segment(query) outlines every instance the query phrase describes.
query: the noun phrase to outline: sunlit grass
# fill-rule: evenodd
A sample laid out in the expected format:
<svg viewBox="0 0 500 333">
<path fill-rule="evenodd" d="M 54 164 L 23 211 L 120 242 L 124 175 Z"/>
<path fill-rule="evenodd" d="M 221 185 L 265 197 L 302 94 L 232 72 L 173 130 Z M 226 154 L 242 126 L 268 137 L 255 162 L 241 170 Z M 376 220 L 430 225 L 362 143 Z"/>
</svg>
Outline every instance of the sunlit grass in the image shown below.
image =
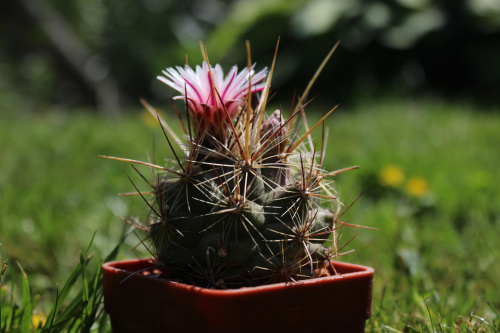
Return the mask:
<svg viewBox="0 0 500 333">
<path fill-rule="evenodd" d="M 375 267 L 373 318 L 368 321 L 367 331 L 452 331 L 455 324 L 462 331 L 477 331 L 481 326 L 492 332 L 499 332 L 500 286 L 500 266 L 495 263 L 500 256 L 497 240 L 500 233 L 500 189 L 500 174 L 497 170 L 500 160 L 500 112 L 484 112 L 470 105 L 392 100 L 366 102 L 350 109 L 342 108 L 328 119 L 329 141 L 324 168 L 330 171 L 358 164 L 361 168 L 338 176 L 341 198 L 348 203 L 367 190 L 344 217 L 352 223 L 375 227 L 378 231 L 349 228 L 343 231 L 346 240 L 359 233 L 349 247 L 357 251 L 341 259 Z M 8 265 L 2 280 L 2 307 L 12 303 L 9 292 L 13 282 L 22 291 L 21 274 L 15 263 L 20 262 L 31 284 L 34 313 L 48 315 L 54 303 L 57 284 L 62 285 L 74 267 L 80 265 L 80 254 L 97 230 L 91 251 L 97 257 L 91 269 L 117 244 L 124 226 L 118 216 L 143 216 L 146 212 L 140 198 L 118 197 L 117 193 L 134 191 L 126 175 L 142 183 L 128 163 L 100 159 L 97 155 L 109 155 L 144 160 L 150 157 L 162 162 L 168 149 L 159 128 L 150 127 L 141 110 L 115 119 L 78 111 L 48 113 L 30 116 L 4 114 L 0 120 L 0 255 Z M 132 234 L 123 248 L 125 253 L 139 242 Z M 147 256 L 143 248 L 125 256 Z M 170 113 L 167 118 L 172 126 L 178 122 Z M 155 136 L 156 156 L 152 155 Z M 493 324 L 496 328 L 489 327 L 485 322 Z"/>
<path fill-rule="evenodd" d="M 498 329 L 499 319 L 497 311 L 500 307 L 499 276 L 500 268 L 495 259 L 500 257 L 500 247 L 494 245 L 500 232 L 500 192 L 495 184 L 500 184 L 500 175 L 496 166 L 500 161 L 500 152 L 495 142 L 500 142 L 500 115 L 465 105 L 451 105 L 434 101 L 418 102 L 385 101 L 379 104 L 375 103 L 343 112 L 331 121 L 330 156 L 328 163 L 349 165 L 360 164 L 360 170 L 339 176 L 338 182 L 345 197 L 352 190 L 351 199 L 363 190 L 367 191 L 350 211 L 347 218 L 351 221 L 381 229 L 377 231 L 344 230 L 346 239 L 359 232 L 359 237 L 351 244 L 357 252 L 346 259 L 376 268 L 374 296 L 374 317 L 369 323 L 372 330 L 386 325 L 401 331 L 407 325 L 419 330 L 419 322 L 430 326 L 427 304 L 436 330 L 441 317 L 442 326 L 453 327 L 454 323 L 461 322 L 460 330 L 465 331 L 468 324 L 462 317 L 467 317 L 477 324 L 472 331 L 478 331 L 481 321 L 471 319 L 472 314 L 495 321 Z M 393 168 L 390 182 L 381 178 L 381 174 L 389 168 Z"/>
</svg>

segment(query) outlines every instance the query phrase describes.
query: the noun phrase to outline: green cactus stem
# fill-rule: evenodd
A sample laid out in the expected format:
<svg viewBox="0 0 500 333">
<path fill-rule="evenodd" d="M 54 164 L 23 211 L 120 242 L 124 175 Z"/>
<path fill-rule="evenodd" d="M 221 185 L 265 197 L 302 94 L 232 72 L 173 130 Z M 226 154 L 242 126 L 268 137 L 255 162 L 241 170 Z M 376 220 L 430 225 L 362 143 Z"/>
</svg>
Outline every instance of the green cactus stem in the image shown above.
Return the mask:
<svg viewBox="0 0 500 333">
<path fill-rule="evenodd" d="M 233 288 L 279 282 L 292 282 L 324 275 L 330 259 L 339 255 L 337 247 L 337 230 L 346 223 L 339 221 L 343 205 L 339 200 L 330 177 L 338 173 L 357 168 L 353 167 L 329 173 L 322 169 L 326 138 L 324 134 L 320 153 L 316 151 L 310 135 L 335 108 L 310 129 L 305 119 L 304 100 L 312 83 L 308 87 L 295 109 L 287 119 L 278 108 L 267 117 L 265 110 L 275 61 L 268 74 L 266 68 L 256 73 L 252 65 L 239 72 L 234 66 L 225 77 L 220 65 L 212 67 L 205 56 L 205 63 L 193 69 L 187 66 L 166 69 L 159 79 L 180 93 L 176 99 L 182 99 L 186 104 L 188 127 L 189 131 L 185 131 L 186 141 L 182 144 L 187 156 L 183 159 L 175 155 L 175 162 L 164 167 L 142 162 L 156 169 L 157 173 L 149 183 L 152 188 L 150 199 L 146 199 L 150 208 L 148 231 L 154 256 L 169 277 L 199 286 L 217 288 Z M 146 104 L 147 108 L 159 119 L 169 144 L 177 137 L 152 108 Z M 261 97 L 253 104 L 257 92 Z M 332 246 L 328 247 L 324 245 L 329 239 Z M 302 126 L 297 118 L 303 116 Z M 300 126 L 306 130 L 300 134 Z"/>
</svg>

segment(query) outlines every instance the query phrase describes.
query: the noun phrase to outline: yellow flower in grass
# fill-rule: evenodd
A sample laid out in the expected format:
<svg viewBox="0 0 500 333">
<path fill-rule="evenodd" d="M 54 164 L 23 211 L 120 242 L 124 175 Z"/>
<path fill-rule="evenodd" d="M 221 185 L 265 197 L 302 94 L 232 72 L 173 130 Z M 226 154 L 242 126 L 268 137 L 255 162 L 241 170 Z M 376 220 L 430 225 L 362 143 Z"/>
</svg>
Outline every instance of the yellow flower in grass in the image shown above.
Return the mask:
<svg viewBox="0 0 500 333">
<path fill-rule="evenodd" d="M 427 182 L 424 178 L 420 177 L 411 177 L 408 181 L 406 186 L 406 190 L 409 195 L 416 197 L 421 197 L 428 193 L 429 191 L 429 186 Z"/>
<path fill-rule="evenodd" d="M 379 176 L 380 183 L 384 186 L 389 186 L 396 187 L 402 185 L 405 177 L 403 172 L 398 166 L 394 165 L 388 165 L 381 170 Z"/>
<path fill-rule="evenodd" d="M 45 325 L 47 318 L 44 314 L 38 313 L 36 313 L 31 316 L 32 324 L 32 328 L 35 329 L 42 327 Z"/>
</svg>

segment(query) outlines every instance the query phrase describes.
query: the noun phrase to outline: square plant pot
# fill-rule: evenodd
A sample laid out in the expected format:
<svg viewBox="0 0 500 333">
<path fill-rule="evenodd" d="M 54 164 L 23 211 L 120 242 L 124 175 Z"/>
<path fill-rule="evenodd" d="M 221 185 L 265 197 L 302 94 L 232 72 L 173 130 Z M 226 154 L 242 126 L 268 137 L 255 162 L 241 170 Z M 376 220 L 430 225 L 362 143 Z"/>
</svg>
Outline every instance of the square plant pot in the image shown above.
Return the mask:
<svg viewBox="0 0 500 333">
<path fill-rule="evenodd" d="M 234 332 L 364 332 L 365 322 L 371 316 L 372 304 L 372 287 L 374 270 L 368 267 L 332 261 L 338 275 L 298 281 L 297 283 L 281 283 L 236 289 L 220 290 L 197 287 L 156 277 L 158 272 L 153 259 L 141 259 L 107 263 L 103 265 L 104 281 L 105 309 L 110 316 L 113 332 L 215 332 L 219 333 Z"/>
</svg>

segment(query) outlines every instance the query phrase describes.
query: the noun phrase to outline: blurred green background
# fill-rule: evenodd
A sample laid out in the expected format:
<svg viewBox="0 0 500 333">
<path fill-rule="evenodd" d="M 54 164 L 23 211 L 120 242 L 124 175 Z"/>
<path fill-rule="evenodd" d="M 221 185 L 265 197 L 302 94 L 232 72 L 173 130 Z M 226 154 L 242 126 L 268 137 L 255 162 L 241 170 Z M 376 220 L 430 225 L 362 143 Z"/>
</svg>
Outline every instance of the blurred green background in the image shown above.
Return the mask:
<svg viewBox="0 0 500 333">
<path fill-rule="evenodd" d="M 42 110 L 56 105 L 65 107 L 94 106 L 109 112 L 117 112 L 125 107 L 136 107 L 139 96 L 154 101 L 165 101 L 171 94 L 154 78 L 166 67 L 184 63 L 186 54 L 193 65 L 201 60 L 198 41 L 206 43 L 212 63 L 219 62 L 227 66 L 234 64 L 244 66 L 246 61 L 244 39 L 252 42 L 252 59 L 262 66 L 270 64 L 278 36 L 281 40 L 275 87 L 283 97 L 292 95 L 295 89 L 302 89 L 330 47 L 338 40 L 342 42 L 333 62 L 326 68 L 315 89 L 322 99 L 345 103 L 389 93 L 404 96 L 427 93 L 453 98 L 458 97 L 490 104 L 499 102 L 500 74 L 500 3 L 495 0 L 388 0 L 384 1 L 352 0 L 242 0 L 238 1 L 206 0 L 175 1 L 171 0 L 73 0 L 21 1 L 3 1 L 0 12 L 0 108 L 13 107 L 20 110 Z"/>
<path fill-rule="evenodd" d="M 97 155 L 110 155 L 145 160 L 154 154 L 159 161 L 170 154 L 159 129 L 140 107 L 139 97 L 162 109 L 169 124 L 178 123 L 168 99 L 176 94 L 155 78 L 164 68 L 189 63 L 194 66 L 202 61 L 199 40 L 205 44 L 212 63 L 246 66 L 245 40 L 249 40 L 257 69 L 270 65 L 279 36 L 280 45 L 272 88 L 276 93 L 271 105 L 288 110 L 295 90 L 300 94 L 331 47 L 339 39 L 342 43 L 316 82 L 310 97 L 317 96 L 307 111 L 312 122 L 318 118 L 323 107 L 329 109 L 340 102 L 340 110 L 326 121 L 329 128 L 327 171 L 360 164 L 361 168 L 336 178 L 341 197 L 349 206 L 362 191 L 363 195 L 344 216 L 351 223 L 369 226 L 380 230 L 344 229 L 342 242 L 360 234 L 347 248 L 357 251 L 341 259 L 375 267 L 374 314 L 367 330 L 418 332 L 441 324 L 445 331 L 457 326 L 461 331 L 500 330 L 500 284 L 499 280 L 500 192 L 500 151 L 500 1 L 490 0 L 299 1 L 273 0 L 208 1 L 134 0 L 19 0 L 0 3 L 0 259 L 9 265 L 1 281 L 14 282 L 20 275 L 14 263 L 20 262 L 30 277 L 33 293 L 39 296 L 38 307 L 42 314 L 53 301 L 56 285 L 63 282 L 69 271 L 79 262 L 78 256 L 97 230 L 92 250 L 99 259 L 113 248 L 126 224 L 116 216 L 142 218 L 147 210 L 139 197 L 117 197 L 118 193 L 135 191 L 126 176 L 142 187 L 142 179 L 125 163 L 100 159 Z M 149 256 L 134 234 L 128 236 L 121 258 Z M 12 291 L 7 283 L 2 284 L 2 299 L 7 299 Z"/>
</svg>

